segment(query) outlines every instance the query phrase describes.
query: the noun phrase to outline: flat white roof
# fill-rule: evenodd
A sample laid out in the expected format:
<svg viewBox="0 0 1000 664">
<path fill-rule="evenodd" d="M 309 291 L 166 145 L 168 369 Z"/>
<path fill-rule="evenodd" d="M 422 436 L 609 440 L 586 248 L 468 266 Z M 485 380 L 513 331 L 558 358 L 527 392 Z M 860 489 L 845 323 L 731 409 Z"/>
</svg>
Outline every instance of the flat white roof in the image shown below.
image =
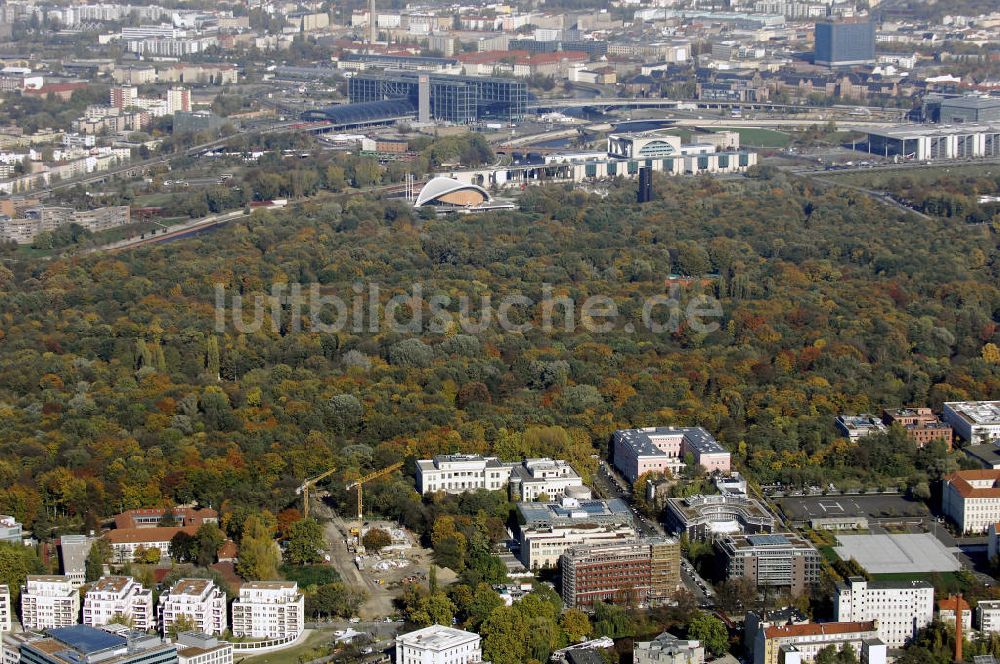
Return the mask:
<svg viewBox="0 0 1000 664">
<path fill-rule="evenodd" d="M 438 651 L 453 648 L 467 643 L 472 640 L 480 641 L 480 635 L 451 627 L 439 625 L 434 625 L 396 637 L 397 642 L 413 647 L 419 647 Z"/>
<path fill-rule="evenodd" d="M 971 423 L 980 425 L 993 424 L 1000 424 L 1000 401 L 972 401 L 968 402 L 946 402 L 944 405 Z"/>
<path fill-rule="evenodd" d="M 925 125 L 917 124 L 899 125 L 881 128 L 871 128 L 865 131 L 870 135 L 880 136 L 895 139 L 915 140 L 919 138 L 992 133 L 1000 133 L 1000 124 L 963 124 L 950 125 Z"/>
</svg>

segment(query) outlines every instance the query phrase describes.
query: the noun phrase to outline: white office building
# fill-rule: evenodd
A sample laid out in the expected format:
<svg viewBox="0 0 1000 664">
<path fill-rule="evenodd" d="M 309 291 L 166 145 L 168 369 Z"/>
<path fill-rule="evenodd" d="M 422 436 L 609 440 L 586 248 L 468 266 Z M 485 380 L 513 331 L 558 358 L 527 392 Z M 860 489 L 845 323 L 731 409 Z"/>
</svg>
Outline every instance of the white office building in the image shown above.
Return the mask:
<svg viewBox="0 0 1000 664">
<path fill-rule="evenodd" d="M 996 440 L 1000 437 L 1000 401 L 974 401 L 970 402 L 944 402 L 943 407 L 942 420 L 951 425 L 955 433 L 966 441 L 972 444 Z"/>
<path fill-rule="evenodd" d="M 80 596 L 71 579 L 67 576 L 55 575 L 27 576 L 25 585 L 21 589 L 22 626 L 26 630 L 41 630 L 49 628 L 72 626 L 79 623 L 80 613 Z"/>
<path fill-rule="evenodd" d="M 1000 155 L 1000 124 L 989 124 L 961 123 L 953 126 L 945 125 L 928 126 L 919 124 L 903 125 L 867 130 L 869 153 L 885 157 L 898 157 L 920 161 L 980 158 L 992 158 Z"/>
<path fill-rule="evenodd" d="M 220 641 L 217 637 L 198 632 L 181 632 L 174 641 L 177 649 L 177 664 L 233 664 L 233 646 L 230 642 Z"/>
<path fill-rule="evenodd" d="M 971 533 L 976 534 L 987 533 L 990 527 L 1000 522 L 1000 470 L 980 469 L 959 471 L 950 474 L 945 477 L 942 495 L 942 510 L 959 528 L 962 533 Z"/>
<path fill-rule="evenodd" d="M 584 491 L 582 479 L 567 461 L 544 458 L 530 458 L 511 468 L 509 490 L 512 497 L 516 496 L 523 501 L 534 501 L 544 494 L 550 500 L 558 500 L 567 495 L 578 499 L 591 497 L 589 491 Z"/>
<path fill-rule="evenodd" d="M 565 498 L 559 503 L 518 503 L 520 525 L 518 535 L 520 560 L 529 570 L 558 567 L 560 557 L 569 549 L 580 545 L 614 544 L 634 540 L 637 536 L 632 516 L 627 504 L 620 499 L 579 501 L 571 498 Z"/>
<path fill-rule="evenodd" d="M 232 605 L 232 630 L 235 637 L 242 638 L 282 639 L 297 637 L 304 630 L 304 596 L 299 590 L 296 582 L 272 581 L 245 582 L 241 587 L 239 597 Z"/>
<path fill-rule="evenodd" d="M 839 622 L 877 621 L 878 638 L 890 648 L 902 648 L 921 628 L 933 621 L 934 605 L 934 593 L 932 585 L 924 581 L 887 582 L 883 581 L 868 581 L 860 577 L 851 577 L 846 584 L 838 586 L 835 602 L 835 620 Z"/>
<path fill-rule="evenodd" d="M 118 616 L 127 619 L 129 625 L 135 629 L 145 631 L 155 628 L 152 592 L 145 588 L 131 577 L 123 576 L 107 576 L 100 579 L 86 592 L 83 603 L 83 624 L 96 627 L 107 625 Z"/>
<path fill-rule="evenodd" d="M 13 516 L 5 515 L 0 515 L 0 541 L 20 545 L 23 537 L 22 526 Z"/>
<path fill-rule="evenodd" d="M 418 489 L 422 494 L 443 491 L 450 493 L 461 493 L 478 489 L 499 490 L 507 488 L 513 464 L 506 464 L 493 457 L 453 454 L 455 455 L 438 455 L 430 460 L 418 460 L 416 476 Z"/>
<path fill-rule="evenodd" d="M 985 633 L 996 632 L 1000 632 L 1000 600 L 980 600 L 977 605 L 975 612 L 978 629 Z"/>
<path fill-rule="evenodd" d="M 9 632 L 12 630 L 13 614 L 13 608 L 11 602 L 9 587 L 6 585 L 0 585 L 0 632 Z"/>
<path fill-rule="evenodd" d="M 160 38 L 168 38 L 173 39 L 183 34 L 183 31 L 178 30 L 171 25 L 167 24 L 161 24 L 159 25 L 143 25 L 135 27 L 123 27 L 120 34 L 121 40 L 124 42 L 135 40 L 144 40 Z"/>
<path fill-rule="evenodd" d="M 633 664 L 704 664 L 705 660 L 704 646 L 697 640 L 682 640 L 668 632 L 664 632 L 650 642 L 635 642 L 634 646 L 633 659 Z"/>
<path fill-rule="evenodd" d="M 432 459 L 417 461 L 417 477 L 418 487 L 422 494 L 443 491 L 450 493 L 460 493 L 482 489 L 494 491 L 507 488 L 511 497 L 524 501 L 532 501 L 543 495 L 551 500 L 559 500 L 565 496 L 581 499 L 589 499 L 591 495 L 577 472 L 566 461 L 547 458 L 528 458 L 521 463 L 503 462 L 495 457 L 456 454 L 436 456 Z"/>
<path fill-rule="evenodd" d="M 211 635 L 222 635 L 228 627 L 226 594 L 209 579 L 188 578 L 179 580 L 176 584 L 160 596 L 158 607 L 158 622 L 164 635 L 182 616 L 186 616 L 192 621 L 194 630 Z"/>
<path fill-rule="evenodd" d="M 481 640 L 479 635 L 450 627 L 438 625 L 434 625 L 396 637 L 395 664 L 474 664 L 482 661 Z"/>
</svg>

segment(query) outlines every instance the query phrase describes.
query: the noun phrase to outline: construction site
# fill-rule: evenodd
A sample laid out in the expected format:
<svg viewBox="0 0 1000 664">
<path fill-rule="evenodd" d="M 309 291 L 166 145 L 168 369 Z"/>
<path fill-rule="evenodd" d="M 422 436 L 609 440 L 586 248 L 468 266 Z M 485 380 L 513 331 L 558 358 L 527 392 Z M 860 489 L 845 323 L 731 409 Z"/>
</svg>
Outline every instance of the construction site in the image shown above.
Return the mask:
<svg viewBox="0 0 1000 664">
<path fill-rule="evenodd" d="M 426 583 L 428 571 L 433 561 L 433 550 L 421 546 L 418 537 L 398 523 L 378 520 L 366 521 L 364 517 L 363 486 L 393 472 L 402 465 L 395 464 L 348 483 L 346 488 L 357 494 L 356 512 L 348 516 L 339 514 L 323 499 L 328 495 L 326 491 L 317 488 L 317 484 L 334 473 L 336 468 L 305 481 L 298 491 L 303 497 L 303 513 L 316 519 L 323 525 L 330 565 L 335 568 L 344 583 L 367 592 L 369 597 L 359 610 L 358 618 L 364 621 L 379 619 L 396 614 L 395 600 L 401 597 L 405 584 L 413 582 Z M 377 552 L 366 551 L 361 540 L 372 529 L 381 529 L 390 536 L 390 543 Z M 438 568 L 438 578 L 443 583 L 451 583 L 456 576 L 451 570 Z"/>
</svg>

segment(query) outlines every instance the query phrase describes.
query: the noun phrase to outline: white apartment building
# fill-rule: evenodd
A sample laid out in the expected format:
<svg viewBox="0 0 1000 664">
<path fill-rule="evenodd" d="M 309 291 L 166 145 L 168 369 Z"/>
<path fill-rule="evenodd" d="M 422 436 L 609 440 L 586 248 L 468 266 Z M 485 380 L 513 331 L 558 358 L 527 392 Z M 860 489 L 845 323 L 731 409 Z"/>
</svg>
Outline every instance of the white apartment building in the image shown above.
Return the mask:
<svg viewBox="0 0 1000 664">
<path fill-rule="evenodd" d="M 121 30 L 121 40 L 125 42 L 132 40 L 142 40 L 158 38 L 175 38 L 183 34 L 183 31 L 177 30 L 173 25 L 165 24 L 158 25 L 143 25 L 136 27 L 123 27 Z"/>
<path fill-rule="evenodd" d="M 518 496 L 521 501 L 533 501 L 543 494 L 553 501 L 559 500 L 570 492 L 576 498 L 589 498 L 589 495 L 577 495 L 581 492 L 567 491 L 574 487 L 583 488 L 583 481 L 570 464 L 562 460 L 555 460 L 548 458 L 528 458 L 521 464 L 512 467 L 509 482 L 510 496 Z"/>
<path fill-rule="evenodd" d="M 957 524 L 963 533 L 986 533 L 990 526 L 1000 522 L 1000 470 L 983 469 L 953 472 L 945 477 L 942 498 L 942 512 Z"/>
<path fill-rule="evenodd" d="M 107 625 L 117 616 L 125 617 L 134 629 L 145 631 L 155 628 L 156 623 L 153 608 L 152 592 L 145 588 L 131 577 L 123 576 L 107 576 L 100 579 L 86 592 L 83 603 L 83 624 L 96 627 Z"/>
<path fill-rule="evenodd" d="M 232 605 L 232 632 L 237 637 L 279 639 L 296 637 L 304 630 L 304 596 L 299 590 L 296 582 L 272 581 L 245 582 L 241 587 L 239 597 Z"/>
<path fill-rule="evenodd" d="M 12 621 L 13 611 L 9 589 L 8 585 L 0 585 L 0 632 L 11 632 L 12 628 Z"/>
<path fill-rule="evenodd" d="M 71 626 L 79 623 L 80 611 L 80 596 L 70 577 L 58 575 L 29 575 L 21 589 L 22 626 L 26 630 L 42 630 L 48 628 Z"/>
<path fill-rule="evenodd" d="M 965 440 L 973 444 L 1000 438 L 1000 401 L 973 401 L 969 402 L 945 402 L 943 406 L 942 419 L 953 427 L 954 432 Z"/>
<path fill-rule="evenodd" d="M 983 633 L 996 632 L 1000 632 L 1000 600 L 982 600 L 978 602 L 975 612 L 978 627 Z"/>
<path fill-rule="evenodd" d="M 179 580 L 176 584 L 160 596 L 158 607 L 158 621 L 161 631 L 165 634 L 181 616 L 187 616 L 194 624 L 194 630 L 211 635 L 220 635 L 228 629 L 227 602 L 225 593 L 210 580 L 206 579 L 187 578 Z"/>
<path fill-rule="evenodd" d="M 474 664 L 482 661 L 481 640 L 478 634 L 440 625 L 434 625 L 396 637 L 395 664 Z"/>
<path fill-rule="evenodd" d="M 460 493 L 479 489 L 498 490 L 507 488 L 513 464 L 506 464 L 493 457 L 455 454 L 453 455 L 438 455 L 430 460 L 418 460 L 416 476 L 419 491 L 424 494 L 440 491 L 451 493 Z"/>
<path fill-rule="evenodd" d="M 890 582 L 878 581 L 868 581 L 859 577 L 851 577 L 846 584 L 838 586 L 835 602 L 835 620 L 839 622 L 877 621 L 878 638 L 890 648 L 900 648 L 915 635 L 916 631 L 933 621 L 934 603 L 933 585 L 923 581 Z"/>
<path fill-rule="evenodd" d="M 168 90 L 166 100 L 169 115 L 177 112 L 188 112 L 192 111 L 190 90 L 182 87 L 173 87 Z"/>
</svg>

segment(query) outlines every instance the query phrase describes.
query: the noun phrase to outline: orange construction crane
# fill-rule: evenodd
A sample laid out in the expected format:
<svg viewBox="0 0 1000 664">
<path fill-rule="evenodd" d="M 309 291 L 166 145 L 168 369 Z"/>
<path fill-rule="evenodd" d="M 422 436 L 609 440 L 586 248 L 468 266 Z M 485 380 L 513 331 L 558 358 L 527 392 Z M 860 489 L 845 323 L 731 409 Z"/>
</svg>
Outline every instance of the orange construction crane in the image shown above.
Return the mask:
<svg viewBox="0 0 1000 664">
<path fill-rule="evenodd" d="M 309 491 L 320 481 L 333 474 L 337 468 L 332 468 L 327 471 L 317 476 L 305 480 L 301 486 L 296 489 L 296 494 L 303 494 L 303 517 L 308 519 L 309 513 Z"/>
<path fill-rule="evenodd" d="M 357 488 L 357 514 L 359 522 L 363 520 L 363 485 L 368 482 L 389 474 L 400 468 L 404 465 L 403 462 L 398 462 L 387 467 L 364 476 L 350 483 L 346 487 L 347 490 Z"/>
</svg>

